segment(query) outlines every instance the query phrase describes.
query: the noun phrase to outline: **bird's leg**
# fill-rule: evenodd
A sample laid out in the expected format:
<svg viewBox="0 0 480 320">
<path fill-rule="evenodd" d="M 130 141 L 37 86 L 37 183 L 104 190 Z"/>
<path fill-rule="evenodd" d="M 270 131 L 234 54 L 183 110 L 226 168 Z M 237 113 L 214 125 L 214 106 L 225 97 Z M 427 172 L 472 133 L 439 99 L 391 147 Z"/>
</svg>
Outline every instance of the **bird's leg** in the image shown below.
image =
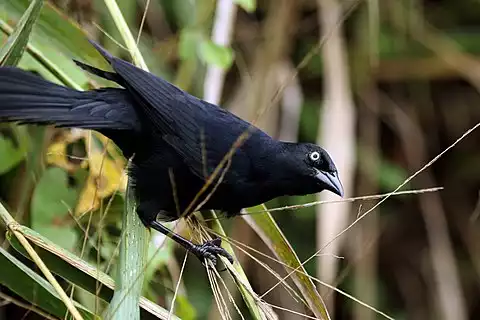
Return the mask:
<svg viewBox="0 0 480 320">
<path fill-rule="evenodd" d="M 192 243 L 192 242 L 173 232 L 159 222 L 154 220 L 155 221 L 150 222 L 149 226 L 154 229 L 169 237 L 173 240 L 181 245 L 187 250 L 191 252 L 197 256 L 202 262 L 206 259 L 210 260 L 216 265 L 218 255 L 225 256 L 233 265 L 233 259 L 227 251 L 221 247 L 221 238 L 216 238 L 206 242 L 200 245 Z"/>
</svg>

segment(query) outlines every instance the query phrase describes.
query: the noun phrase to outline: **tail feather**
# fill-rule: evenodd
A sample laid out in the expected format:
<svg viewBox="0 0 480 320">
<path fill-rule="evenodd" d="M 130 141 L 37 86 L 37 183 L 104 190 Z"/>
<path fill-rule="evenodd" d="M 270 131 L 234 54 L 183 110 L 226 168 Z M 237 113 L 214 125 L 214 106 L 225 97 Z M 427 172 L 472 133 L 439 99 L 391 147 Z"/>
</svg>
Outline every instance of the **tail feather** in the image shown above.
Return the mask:
<svg viewBox="0 0 480 320">
<path fill-rule="evenodd" d="M 140 123 L 134 110 L 130 96 L 124 89 L 108 88 L 83 92 L 57 85 L 31 73 L 13 67 L 0 67 L 0 121 L 8 121 L 24 123 L 51 124 L 61 127 L 73 127 L 93 129 L 107 129 L 140 131 Z"/>
<path fill-rule="evenodd" d="M 122 80 L 116 73 L 103 70 L 94 67 L 81 62 L 76 60 L 73 60 L 75 64 L 84 70 L 90 73 L 105 79 L 115 82 L 119 84 L 122 84 Z"/>
<path fill-rule="evenodd" d="M 110 53 L 97 43 L 94 41 L 90 39 L 87 40 L 94 46 L 97 51 L 109 62 L 111 62 L 114 58 L 114 56 L 110 54 Z"/>
</svg>

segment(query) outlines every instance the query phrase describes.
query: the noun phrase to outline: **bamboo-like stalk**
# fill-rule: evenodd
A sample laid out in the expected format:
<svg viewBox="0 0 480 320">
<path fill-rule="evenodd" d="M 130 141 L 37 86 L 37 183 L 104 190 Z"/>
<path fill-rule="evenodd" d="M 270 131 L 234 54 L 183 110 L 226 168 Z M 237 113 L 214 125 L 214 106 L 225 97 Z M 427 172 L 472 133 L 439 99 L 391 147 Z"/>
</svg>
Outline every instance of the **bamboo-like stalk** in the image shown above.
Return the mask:
<svg viewBox="0 0 480 320">
<path fill-rule="evenodd" d="M 125 20 L 119 7 L 115 0 L 103 0 L 108 9 L 130 53 L 132 57 L 134 64 L 143 70 L 148 71 L 148 68 L 137 46 L 136 41 L 131 32 Z"/>
<path fill-rule="evenodd" d="M 321 115 L 318 143 L 328 151 L 336 164 L 344 187 L 345 195 L 350 196 L 353 189 L 355 166 L 355 110 L 350 83 L 349 68 L 345 41 L 342 34 L 343 10 L 341 1 L 336 0 L 318 0 L 318 20 L 322 32 L 320 42 L 325 44 L 321 47 L 324 71 L 324 103 Z M 351 206 L 347 204 L 340 206 L 317 206 L 317 248 L 324 248 L 326 243 L 330 244 L 328 250 L 322 253 L 327 253 L 337 254 L 341 244 L 341 240 L 329 243 L 332 238 L 348 225 L 348 218 Z M 319 261 L 317 273 L 320 279 L 330 283 L 334 282 L 339 260 L 333 259 Z M 331 199 L 333 195 L 322 192 L 319 196 L 321 200 Z M 328 302 L 330 307 L 334 305 L 334 299 L 330 298 Z"/>
<path fill-rule="evenodd" d="M 216 9 L 212 34 L 212 41 L 217 44 L 224 46 L 228 46 L 230 45 L 235 22 L 236 17 L 237 7 L 233 0 L 218 0 Z M 217 104 L 220 102 L 226 70 L 216 66 L 210 65 L 207 69 L 204 84 L 204 99 L 211 103 Z"/>
<path fill-rule="evenodd" d="M 13 233 L 28 253 L 34 262 L 50 283 L 54 288 L 58 294 L 60 298 L 67 308 L 72 315 L 75 320 L 83 320 L 83 318 L 71 300 L 57 281 L 53 275 L 43 261 L 36 252 L 32 246 L 18 229 L 19 224 L 17 223 L 3 205 L 0 202 L 0 216 L 9 230 Z"/>
</svg>

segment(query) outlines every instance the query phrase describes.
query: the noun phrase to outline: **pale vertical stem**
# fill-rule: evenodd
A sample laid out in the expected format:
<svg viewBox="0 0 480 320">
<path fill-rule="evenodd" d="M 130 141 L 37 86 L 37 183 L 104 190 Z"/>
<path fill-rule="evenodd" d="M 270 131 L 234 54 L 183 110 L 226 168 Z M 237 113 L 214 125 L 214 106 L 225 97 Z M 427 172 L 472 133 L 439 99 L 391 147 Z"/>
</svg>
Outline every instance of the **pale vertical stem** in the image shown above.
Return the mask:
<svg viewBox="0 0 480 320">
<path fill-rule="evenodd" d="M 355 165 L 355 113 L 350 84 L 348 61 L 341 27 L 342 17 L 342 4 L 335 0 L 318 0 L 318 6 L 319 12 L 318 17 L 321 30 L 321 39 L 327 39 L 321 49 L 324 69 L 324 103 L 321 115 L 321 127 L 319 131 L 318 143 L 330 153 L 336 165 L 343 184 L 346 198 L 352 195 Z M 347 226 L 351 204 L 345 204 L 340 206 L 330 206 L 326 205 L 317 207 L 317 248 L 322 248 L 342 230 Z M 336 259 L 327 259 L 320 257 L 318 264 L 318 274 L 320 279 L 328 283 L 333 283 L 337 270 L 338 264 Z M 325 251 L 337 255 L 341 245 L 343 238 L 335 241 Z M 334 195 L 324 191 L 318 196 L 322 200 L 331 199 Z M 332 298 L 328 302 L 330 306 L 334 305 Z"/>
<path fill-rule="evenodd" d="M 232 0 L 219 0 L 217 3 L 212 34 L 212 41 L 216 44 L 224 46 L 228 46 L 230 45 L 236 17 L 237 7 Z M 223 69 L 216 66 L 210 65 L 207 69 L 204 84 L 204 99 L 210 103 L 219 104 L 221 98 L 226 70 Z"/>
<path fill-rule="evenodd" d="M 281 87 L 284 83 L 288 83 L 285 88 L 282 96 L 281 107 L 281 114 L 278 140 L 287 141 L 293 142 L 297 141 L 297 137 L 300 123 L 301 112 L 304 99 L 300 81 L 298 78 L 293 76 L 296 70 L 292 64 L 288 61 L 283 61 L 277 66 L 278 80 Z"/>
</svg>

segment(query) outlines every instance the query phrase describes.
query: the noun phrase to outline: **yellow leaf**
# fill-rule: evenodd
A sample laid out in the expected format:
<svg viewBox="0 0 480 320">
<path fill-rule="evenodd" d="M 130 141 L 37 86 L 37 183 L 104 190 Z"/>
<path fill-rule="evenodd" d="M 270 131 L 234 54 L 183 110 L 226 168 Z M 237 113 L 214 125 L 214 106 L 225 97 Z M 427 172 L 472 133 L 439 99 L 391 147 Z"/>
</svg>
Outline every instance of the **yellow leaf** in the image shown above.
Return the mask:
<svg viewBox="0 0 480 320">
<path fill-rule="evenodd" d="M 82 215 L 88 212 L 88 211 L 95 210 L 99 207 L 100 203 L 97 192 L 97 188 L 95 180 L 92 176 L 89 176 L 85 185 L 80 195 L 78 203 L 75 211 L 76 215 Z"/>
<path fill-rule="evenodd" d="M 90 170 L 90 175 L 94 177 L 98 188 L 98 194 L 100 198 L 104 198 L 111 195 L 118 190 L 122 193 L 122 187 L 123 172 L 123 168 L 117 166 L 117 164 L 111 159 L 103 154 L 94 152 L 90 154 L 89 160 Z"/>
<path fill-rule="evenodd" d="M 107 138 L 96 132 L 86 131 L 82 131 L 80 135 L 75 136 L 83 138 L 87 147 L 88 161 L 81 162 L 81 168 L 89 168 L 89 176 L 83 189 L 75 211 L 77 215 L 83 214 L 89 211 L 95 210 L 99 208 L 102 199 L 106 198 L 112 195 L 116 192 L 125 192 L 126 189 L 127 179 L 124 168 L 125 162 L 124 158 L 116 152 L 113 143 Z M 92 133 L 99 140 L 100 144 L 92 142 Z M 105 153 L 105 146 L 109 152 Z"/>
<path fill-rule="evenodd" d="M 101 142 L 106 148 L 108 152 L 108 153 L 117 164 L 117 166 L 124 168 L 126 164 L 125 158 L 123 156 L 115 147 L 114 142 L 109 139 L 101 134 L 97 132 L 93 132 L 93 133 L 97 139 L 98 138 Z"/>
<path fill-rule="evenodd" d="M 47 147 L 46 160 L 48 164 L 57 166 L 66 170 L 70 172 L 75 171 L 79 167 L 79 165 L 69 160 L 67 156 L 67 145 L 78 140 L 78 137 L 75 137 L 68 132 L 64 132 L 61 136 L 61 138 L 57 140 Z M 84 159 L 80 164 L 80 168 L 85 162 Z"/>
</svg>

